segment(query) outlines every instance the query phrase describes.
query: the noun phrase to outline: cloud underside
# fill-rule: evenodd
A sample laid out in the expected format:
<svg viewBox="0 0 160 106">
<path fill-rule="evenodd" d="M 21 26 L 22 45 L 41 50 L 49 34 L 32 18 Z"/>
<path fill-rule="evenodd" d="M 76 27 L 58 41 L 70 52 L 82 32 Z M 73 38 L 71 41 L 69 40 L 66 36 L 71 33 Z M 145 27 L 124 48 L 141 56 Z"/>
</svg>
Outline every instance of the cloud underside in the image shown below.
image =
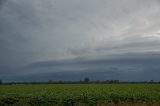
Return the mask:
<svg viewBox="0 0 160 106">
<path fill-rule="evenodd" d="M 44 0 L 0 0 L 0 79 L 8 80 L 39 80 L 58 79 L 56 80 L 64 79 L 68 80 L 80 79 L 88 75 L 94 79 L 111 79 L 134 80 L 148 80 L 152 79 L 159 80 L 160 67 L 158 65 L 160 62 L 160 7 L 160 0 L 136 0 L 132 1 L 128 0 L 123 0 L 119 1 L 115 0 L 110 1 L 110 0 L 67 0 Z"/>
<path fill-rule="evenodd" d="M 11 80 L 18 81 L 46 81 L 50 79 L 51 80 L 81 80 L 85 77 L 89 77 L 93 80 L 107 80 L 114 79 L 124 81 L 147 81 L 152 80 L 159 81 L 159 77 L 160 71 L 159 72 L 160 66 L 159 67 L 160 59 L 160 54 L 147 53 L 145 54 L 131 54 L 119 55 L 114 58 L 92 59 L 80 58 L 63 60 L 51 61 L 44 61 L 36 62 L 29 64 L 24 67 L 19 67 L 18 69 L 19 71 L 12 69 L 8 69 L 4 67 L 4 69 L 8 71 L 8 72 L 7 71 L 1 72 L 2 76 L 2 77 L 7 79 L 7 81 L 13 81 Z M 12 75 L 8 75 L 8 73 L 9 72 Z"/>
</svg>

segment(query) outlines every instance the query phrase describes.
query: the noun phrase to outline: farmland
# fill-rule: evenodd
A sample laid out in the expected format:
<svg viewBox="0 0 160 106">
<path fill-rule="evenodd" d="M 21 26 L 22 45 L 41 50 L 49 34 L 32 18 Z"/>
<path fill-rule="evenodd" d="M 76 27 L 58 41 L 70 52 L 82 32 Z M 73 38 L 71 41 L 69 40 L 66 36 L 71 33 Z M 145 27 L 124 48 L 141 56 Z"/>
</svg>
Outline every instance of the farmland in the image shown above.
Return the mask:
<svg viewBox="0 0 160 106">
<path fill-rule="evenodd" d="M 0 85 L 0 106 L 131 106 L 159 106 L 160 102 L 160 84 L 29 84 L 27 85 L 19 84 L 17 85 Z"/>
</svg>

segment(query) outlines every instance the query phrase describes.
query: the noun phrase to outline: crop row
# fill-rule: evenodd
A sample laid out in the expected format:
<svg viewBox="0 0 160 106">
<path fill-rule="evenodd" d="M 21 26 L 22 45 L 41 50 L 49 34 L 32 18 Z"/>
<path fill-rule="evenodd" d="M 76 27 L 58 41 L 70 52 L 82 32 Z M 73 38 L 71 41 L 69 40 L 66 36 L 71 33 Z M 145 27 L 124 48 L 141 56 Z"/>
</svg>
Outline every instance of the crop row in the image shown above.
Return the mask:
<svg viewBox="0 0 160 106">
<path fill-rule="evenodd" d="M 113 103 L 115 104 L 123 102 L 132 103 L 140 102 L 151 103 L 156 103 L 160 101 L 160 85 L 156 85 L 146 84 L 148 85 L 142 84 L 129 84 L 125 85 L 121 84 L 109 84 L 103 85 L 89 84 L 81 84 L 69 85 L 65 84 L 67 85 L 4 85 L 0 86 L 0 106 L 14 105 L 17 106 L 17 105 L 24 106 L 70 106 L 87 105 L 92 106 L 105 103 L 108 104 Z"/>
</svg>

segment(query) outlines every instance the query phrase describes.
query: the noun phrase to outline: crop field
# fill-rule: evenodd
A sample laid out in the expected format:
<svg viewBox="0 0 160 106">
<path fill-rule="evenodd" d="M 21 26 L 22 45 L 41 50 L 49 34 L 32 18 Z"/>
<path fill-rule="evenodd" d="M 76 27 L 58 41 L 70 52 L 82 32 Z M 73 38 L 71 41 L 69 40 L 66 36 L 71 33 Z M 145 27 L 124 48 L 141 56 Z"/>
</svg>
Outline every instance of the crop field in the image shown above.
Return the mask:
<svg viewBox="0 0 160 106">
<path fill-rule="evenodd" d="M 160 84 L 34 84 L 26 85 L 20 84 L 18 85 L 0 85 L 0 106 L 160 106 Z"/>
</svg>

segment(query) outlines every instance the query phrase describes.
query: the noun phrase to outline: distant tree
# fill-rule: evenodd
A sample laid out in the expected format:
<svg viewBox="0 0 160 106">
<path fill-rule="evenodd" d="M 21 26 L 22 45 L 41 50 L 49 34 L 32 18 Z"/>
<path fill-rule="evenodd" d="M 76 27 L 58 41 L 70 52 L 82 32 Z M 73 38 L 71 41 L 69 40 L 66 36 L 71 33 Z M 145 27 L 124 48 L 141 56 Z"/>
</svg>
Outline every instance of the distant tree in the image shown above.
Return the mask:
<svg viewBox="0 0 160 106">
<path fill-rule="evenodd" d="M 150 80 L 150 83 L 154 83 L 154 80 Z"/>
<path fill-rule="evenodd" d="M 97 84 L 101 82 L 98 80 L 95 81 L 96 85 Z"/>
<path fill-rule="evenodd" d="M 48 81 L 49 85 L 50 84 L 54 82 L 51 80 Z"/>
<path fill-rule="evenodd" d="M 0 84 L 2 84 L 3 83 L 1 79 L 0 80 Z"/>
<path fill-rule="evenodd" d="M 63 84 L 64 83 L 61 79 L 60 81 L 59 79 L 58 84 Z"/>
<path fill-rule="evenodd" d="M 119 80 L 115 80 L 114 83 L 119 83 Z"/>
<path fill-rule="evenodd" d="M 84 80 L 85 83 L 89 83 L 90 80 L 87 76 Z"/>
</svg>

